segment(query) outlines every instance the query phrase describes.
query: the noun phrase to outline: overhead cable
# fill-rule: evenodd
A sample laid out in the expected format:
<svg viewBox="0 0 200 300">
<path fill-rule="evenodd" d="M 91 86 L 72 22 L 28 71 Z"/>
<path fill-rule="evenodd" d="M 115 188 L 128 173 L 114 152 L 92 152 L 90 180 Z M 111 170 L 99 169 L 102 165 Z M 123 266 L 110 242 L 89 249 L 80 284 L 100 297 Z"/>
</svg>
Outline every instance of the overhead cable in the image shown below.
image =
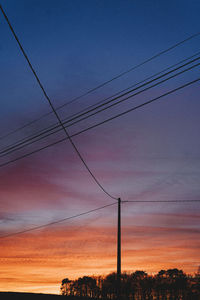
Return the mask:
<svg viewBox="0 0 200 300">
<path fill-rule="evenodd" d="M 34 231 L 40 229 L 41 229 L 58 224 L 76 218 L 89 214 L 108 207 L 118 204 L 115 202 L 107 205 L 106 205 L 81 213 L 68 217 L 64 218 L 48 223 L 42 225 L 36 226 L 20 231 L 14 232 L 4 235 L 0 236 L 0 240 L 1 239 L 7 238 L 23 234 Z M 125 203 L 133 202 L 136 203 L 185 203 L 196 202 L 200 202 L 200 200 L 126 200 L 120 202 Z"/>
<path fill-rule="evenodd" d="M 133 94 L 128 97 L 122 99 L 106 107 L 88 115 L 88 113 L 92 112 L 102 107 L 127 95 L 132 92 L 137 90 L 159 79 L 164 77 L 169 74 L 176 71 L 181 68 L 185 67 L 185 66 L 194 62 L 200 59 L 200 57 L 197 57 L 197 58 L 166 73 L 154 79 L 143 84 L 138 87 L 133 89 L 130 91 L 123 94 L 97 106 L 90 109 L 86 112 L 78 115 L 68 120 L 63 122 L 64 125 L 78 119 L 78 120 L 70 124 L 65 126 L 65 129 L 67 126 L 67 128 L 72 126 L 97 114 L 123 102 L 140 94 L 167 81 L 193 69 L 193 68 L 198 67 L 200 63 L 198 63 L 171 76 L 152 85 Z M 59 127 L 61 126 L 57 124 L 54 128 L 48 129 L 36 135 L 34 135 L 30 137 L 28 137 L 20 142 L 13 145 L 8 145 L 8 147 L 0 151 L 0 157 L 3 157 L 9 154 L 19 150 L 31 144 L 39 141 L 49 136 L 57 133 L 63 129 Z M 80 119 L 81 116 L 86 116 L 84 117 Z M 51 131 L 55 129 L 58 129 L 52 132 Z"/>
<path fill-rule="evenodd" d="M 189 41 L 199 36 L 200 32 L 196 32 L 198 33 L 193 34 L 181 41 L 174 44 L 168 48 L 162 51 L 161 51 L 147 59 L 123 72 L 122 72 L 108 80 L 97 86 L 91 89 L 77 97 L 76 97 L 69 101 L 57 107 L 56 106 L 56 110 L 62 109 L 63 107 L 73 103 L 74 102 L 101 88 L 115 80 L 144 65 L 149 62 L 166 53 Z M 49 115 L 53 113 L 52 112 L 51 110 L 50 112 L 46 113 L 40 117 L 16 129 L 10 132 L 5 135 L 0 137 L 0 139 L 2 139 L 23 129 L 31 125 Z M 1 5 L 0 4 L 0 8 L 7 22 L 15 37 L 16 39 L 17 37 L 14 32 L 6 14 L 5 13 Z M 21 49 L 22 51 L 22 47 L 20 47 Z"/>
<path fill-rule="evenodd" d="M 54 225 L 65 222 L 66 221 L 89 214 L 97 211 L 114 205 L 118 203 L 116 202 L 96 208 L 88 211 L 84 212 L 68 217 L 57 220 L 52 222 L 37 226 L 31 227 L 31 228 L 16 232 L 15 232 L 0 236 L 0 240 L 1 239 L 14 236 L 19 235 L 36 230 L 40 229 Z"/>
<path fill-rule="evenodd" d="M 79 151 L 77 147 L 70 136 L 68 132 L 64 126 L 59 115 L 58 114 L 44 88 L 39 78 L 30 61 L 28 57 L 13 28 L 5 12 L 2 7 L 1 5 L 0 8 L 5 18 L 14 37 L 17 43 L 31 70 L 36 80 L 52 110 L 54 114 L 61 126 L 72 146 L 74 150 L 77 154 L 79 158 L 82 162 L 89 173 L 93 179 L 102 191 L 108 196 L 113 199 L 117 200 L 118 198 L 115 197 L 108 192 L 102 185 L 90 169 L 86 162 Z"/>
<path fill-rule="evenodd" d="M 135 203 L 189 203 L 200 202 L 200 200 L 195 200 L 191 199 L 193 200 L 126 200 L 121 202 L 126 203 L 130 203 L 128 202 Z"/>
<path fill-rule="evenodd" d="M 72 138 L 81 134 L 87 131 L 95 128 L 106 123 L 124 115 L 140 108 L 160 99 L 173 93 L 182 89 L 183 89 L 200 81 L 200 78 L 198 78 L 194 80 L 186 83 L 185 84 L 180 86 L 161 95 L 157 97 L 143 103 L 125 111 L 115 115 L 115 116 L 108 118 L 103 121 L 97 123 L 78 132 L 74 133 L 71 137 Z M 1 164 L 0 163 L 0 167 L 3 167 L 7 165 L 15 162 L 29 156 L 33 154 L 41 151 L 50 147 L 58 144 L 66 140 L 67 138 L 68 137 L 60 139 L 59 140 L 42 147 L 30 152 L 13 159 L 12 159 Z"/>
<path fill-rule="evenodd" d="M 70 122 L 70 119 L 74 118 L 78 118 L 78 116 L 82 113 L 87 113 L 88 110 L 92 108 L 96 107 L 96 105 L 103 103 L 108 100 L 119 95 L 128 90 L 153 78 L 163 73 L 184 62 L 189 60 L 190 59 L 195 57 L 200 54 L 200 52 L 198 52 L 188 57 L 154 74 L 150 76 L 149 76 L 142 80 L 133 84 L 125 89 L 121 90 L 114 94 L 99 101 L 94 104 L 90 105 L 83 109 L 71 115 L 66 118 L 62 119 L 62 122 L 66 124 L 66 123 Z M 8 149 L 8 147 L 13 146 L 13 147 L 17 145 L 22 142 L 27 142 L 27 139 L 30 139 L 35 137 L 39 134 L 43 134 L 47 131 L 55 130 L 53 129 L 61 126 L 60 125 L 59 123 L 55 123 L 35 133 L 21 139 L 20 139 L 12 144 L 8 145 L 7 146 L 0 149 L 1 153 L 3 153 L 3 151 Z"/>
</svg>

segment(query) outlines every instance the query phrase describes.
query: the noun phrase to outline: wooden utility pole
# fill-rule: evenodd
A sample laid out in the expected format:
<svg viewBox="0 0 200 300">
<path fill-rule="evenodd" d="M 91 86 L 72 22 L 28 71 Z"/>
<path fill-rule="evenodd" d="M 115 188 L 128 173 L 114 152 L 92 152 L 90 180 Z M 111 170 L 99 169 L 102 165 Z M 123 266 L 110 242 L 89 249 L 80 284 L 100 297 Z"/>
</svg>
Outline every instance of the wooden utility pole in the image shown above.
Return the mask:
<svg viewBox="0 0 200 300">
<path fill-rule="evenodd" d="M 118 224 L 117 241 L 117 295 L 118 299 L 120 299 L 121 293 L 121 200 L 122 199 L 118 198 Z"/>
</svg>

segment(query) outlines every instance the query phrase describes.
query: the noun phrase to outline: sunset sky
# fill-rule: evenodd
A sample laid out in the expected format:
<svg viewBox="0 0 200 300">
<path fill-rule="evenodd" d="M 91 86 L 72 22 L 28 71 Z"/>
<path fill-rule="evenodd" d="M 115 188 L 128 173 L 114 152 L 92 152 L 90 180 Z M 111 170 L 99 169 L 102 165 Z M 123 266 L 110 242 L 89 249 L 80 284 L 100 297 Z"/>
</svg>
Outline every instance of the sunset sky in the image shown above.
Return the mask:
<svg viewBox="0 0 200 300">
<path fill-rule="evenodd" d="M 58 107 L 68 102 L 164 50 L 200 31 L 199 20 L 200 2 L 196 0 L 189 1 L 129 0 L 42 0 L 2 0 L 1 3 L 50 98 L 54 106 Z M 81 154 L 96 177 L 109 193 L 124 200 L 151 201 L 158 200 L 200 200 L 200 121 L 199 82 L 188 87 L 79 135 L 73 139 Z M 64 277 L 75 278 L 85 275 L 104 275 L 116 270 L 116 244 L 117 204 L 104 209 L 52 226 L 18 235 L 0 239 L 0 291 L 18 291 L 58 293 L 61 281 Z M 115 201 L 106 195 L 94 182 L 68 141 L 63 142 L 5 166 L 1 165 L 65 137 L 64 132 L 60 132 L 3 157 L 0 152 L 0 237 L 68 217 L 109 204 Z M 194 275 L 200 264 L 200 202 L 182 203 L 122 203 L 122 271 L 143 270 L 153 275 L 162 269 L 177 268 Z M 51 111 L 49 106 L 15 41 L 1 12 L 0 17 L 0 85 L 1 97 L 0 124 L 1 150 L 58 122 L 52 113 L 31 125 L 10 134 L 15 130 Z M 199 35 L 118 79 L 58 110 L 59 116 L 64 119 L 79 111 L 195 54 L 200 51 L 200 39 Z M 199 66 L 187 72 L 99 114 L 70 127 L 69 133 L 74 134 L 88 127 L 178 87 L 199 77 Z"/>
</svg>

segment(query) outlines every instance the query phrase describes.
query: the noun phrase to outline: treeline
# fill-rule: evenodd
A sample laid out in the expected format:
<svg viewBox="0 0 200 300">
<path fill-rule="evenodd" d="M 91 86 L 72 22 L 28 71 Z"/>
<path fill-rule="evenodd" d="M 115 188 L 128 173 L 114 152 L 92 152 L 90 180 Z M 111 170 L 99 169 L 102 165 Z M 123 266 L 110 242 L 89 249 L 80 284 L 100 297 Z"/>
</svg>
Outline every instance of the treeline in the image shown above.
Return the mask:
<svg viewBox="0 0 200 300">
<path fill-rule="evenodd" d="M 157 275 L 152 276 L 143 271 L 139 271 L 129 274 L 125 272 L 121 276 L 120 299 L 124 300 L 128 299 L 129 300 L 200 300 L 200 275 L 199 273 L 194 276 L 187 276 L 182 270 L 174 269 L 167 270 L 160 270 Z M 97 277 L 93 276 L 91 277 L 87 276 L 81 277 L 76 280 L 70 280 L 66 278 L 62 280 L 61 289 L 61 294 L 64 296 L 86 298 L 107 300 L 107 299 L 111 300 L 118 299 L 117 295 L 118 287 L 116 273 L 112 273 L 104 277 L 101 276 Z"/>
</svg>

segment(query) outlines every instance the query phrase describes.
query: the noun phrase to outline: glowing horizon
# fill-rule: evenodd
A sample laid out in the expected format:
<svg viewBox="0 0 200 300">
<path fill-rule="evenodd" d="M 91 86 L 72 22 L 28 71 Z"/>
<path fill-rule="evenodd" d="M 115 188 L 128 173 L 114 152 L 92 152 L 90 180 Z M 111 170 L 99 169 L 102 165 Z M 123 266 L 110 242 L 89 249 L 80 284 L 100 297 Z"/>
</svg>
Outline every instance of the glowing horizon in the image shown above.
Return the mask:
<svg viewBox="0 0 200 300">
<path fill-rule="evenodd" d="M 4 276 L 1 280 L 0 291 L 9 291 L 34 292 L 38 291 L 48 293 L 59 293 L 59 288 L 62 280 L 66 277 L 73 279 L 86 275 L 90 276 L 95 275 L 105 275 L 116 270 L 116 227 L 110 227 L 88 226 L 86 225 L 62 228 L 57 228 L 57 230 L 46 230 L 40 231 L 34 234 L 26 234 L 10 239 L 4 240 L 1 249 L 1 269 Z M 122 271 L 133 272 L 137 270 L 143 270 L 150 274 L 154 274 L 163 269 L 178 268 L 189 274 L 197 273 L 199 252 L 196 241 L 199 234 L 199 230 L 192 230 L 176 228 L 160 228 L 136 226 L 134 227 L 122 227 Z M 186 247 L 186 240 L 190 245 L 194 243 L 194 247 L 190 246 Z M 169 235 L 171 238 L 169 242 Z"/>
</svg>

